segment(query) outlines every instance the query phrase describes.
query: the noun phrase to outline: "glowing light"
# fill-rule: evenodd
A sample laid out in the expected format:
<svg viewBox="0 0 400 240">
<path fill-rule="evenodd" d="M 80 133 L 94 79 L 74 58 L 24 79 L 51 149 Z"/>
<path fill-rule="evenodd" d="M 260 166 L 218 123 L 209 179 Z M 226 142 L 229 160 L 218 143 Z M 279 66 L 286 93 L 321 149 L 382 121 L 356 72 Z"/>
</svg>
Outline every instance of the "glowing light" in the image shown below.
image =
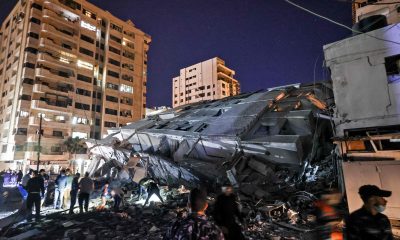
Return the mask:
<svg viewBox="0 0 400 240">
<path fill-rule="evenodd" d="M 93 70 L 93 65 L 89 63 L 84 61 L 78 60 L 77 63 L 78 67 L 84 68 L 89 70 Z"/>
<path fill-rule="evenodd" d="M 61 57 L 59 59 L 60 63 L 61 62 L 69 64 L 70 63 L 68 59 Z"/>
<path fill-rule="evenodd" d="M 91 24 L 84 21 L 81 21 L 81 27 L 85 28 L 91 31 L 96 31 L 96 26 L 92 25 Z"/>
</svg>

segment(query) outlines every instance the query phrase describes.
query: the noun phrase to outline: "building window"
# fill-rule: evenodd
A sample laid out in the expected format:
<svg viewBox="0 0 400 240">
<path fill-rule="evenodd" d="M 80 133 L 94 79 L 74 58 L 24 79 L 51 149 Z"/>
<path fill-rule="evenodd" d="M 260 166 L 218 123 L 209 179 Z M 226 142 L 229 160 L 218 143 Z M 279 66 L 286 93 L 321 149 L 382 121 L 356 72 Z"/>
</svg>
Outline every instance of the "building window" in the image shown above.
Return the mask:
<svg viewBox="0 0 400 240">
<path fill-rule="evenodd" d="M 114 109 L 105 108 L 105 113 L 111 115 L 118 115 L 118 111 Z"/>
<path fill-rule="evenodd" d="M 63 137 L 63 132 L 61 131 L 53 131 L 53 136 L 58 137 Z"/>
<path fill-rule="evenodd" d="M 133 88 L 132 86 L 124 85 L 126 84 L 121 84 L 120 91 L 128 93 L 133 93 Z"/>
<path fill-rule="evenodd" d="M 118 98 L 113 96 L 106 95 L 106 100 L 112 102 L 118 103 Z"/>
<path fill-rule="evenodd" d="M 116 54 L 120 55 L 121 53 L 122 52 L 118 49 L 111 46 L 109 46 L 109 51 L 110 51 Z"/>
<path fill-rule="evenodd" d="M 38 49 L 31 47 L 26 47 L 25 50 L 25 52 L 28 52 L 33 54 L 37 54 L 38 53 Z"/>
<path fill-rule="evenodd" d="M 225 88 L 225 84 L 223 82 L 222 84 L 222 88 Z"/>
<path fill-rule="evenodd" d="M 134 71 L 134 67 L 133 64 L 123 63 L 122 66 L 122 68 L 128 69 L 132 71 Z"/>
<path fill-rule="evenodd" d="M 27 84 L 32 85 L 34 84 L 34 80 L 29 78 L 25 78 L 22 80 L 23 84 Z"/>
<path fill-rule="evenodd" d="M 29 32 L 28 35 L 30 37 L 37 39 L 39 39 L 39 35 L 38 34 L 33 32 Z"/>
<path fill-rule="evenodd" d="M 222 95 L 225 96 L 226 94 L 226 92 L 224 91 L 222 91 Z"/>
<path fill-rule="evenodd" d="M 72 124 L 80 124 L 87 125 L 89 124 L 89 120 L 85 118 L 79 117 L 73 117 L 72 122 Z"/>
<path fill-rule="evenodd" d="M 108 127 L 109 128 L 118 126 L 117 125 L 117 124 L 113 122 L 111 122 L 105 121 L 104 123 L 104 127 Z"/>
<path fill-rule="evenodd" d="M 110 39 L 120 44 L 121 44 L 122 40 L 119 38 L 115 36 L 110 34 Z"/>
<path fill-rule="evenodd" d="M 119 90 L 119 86 L 115 84 L 111 83 L 106 83 L 106 88 L 113 89 L 113 90 L 117 90 L 118 91 Z"/>
<path fill-rule="evenodd" d="M 96 19 L 96 14 L 94 14 L 91 12 L 85 9 L 83 9 L 83 14 L 90 18 L 94 19 L 95 21 Z"/>
<path fill-rule="evenodd" d="M 93 65 L 90 63 L 80 60 L 78 60 L 77 63 L 78 67 L 84 68 L 89 70 L 93 70 Z"/>
<path fill-rule="evenodd" d="M 121 78 L 126 81 L 133 82 L 133 76 L 127 75 L 128 74 L 123 74 Z"/>
<path fill-rule="evenodd" d="M 27 135 L 27 128 L 17 128 L 16 135 Z"/>
<path fill-rule="evenodd" d="M 123 104 L 129 105 L 133 105 L 133 99 L 132 98 L 124 97 L 119 101 Z"/>
<path fill-rule="evenodd" d="M 122 33 L 122 28 L 112 23 L 110 23 L 110 28 L 115 30 L 121 33 Z"/>
<path fill-rule="evenodd" d="M 30 22 L 40 25 L 41 23 L 41 21 L 39 19 L 32 17 L 30 18 Z"/>
<path fill-rule="evenodd" d="M 6 153 L 7 151 L 7 145 L 3 145 L 2 148 L 2 153 Z"/>
<path fill-rule="evenodd" d="M 20 96 L 21 101 L 22 100 L 31 101 L 31 95 L 24 94 Z"/>
<path fill-rule="evenodd" d="M 90 91 L 78 88 L 77 87 L 76 92 L 77 94 L 90 97 L 91 96 L 91 92 Z"/>
<path fill-rule="evenodd" d="M 90 110 L 90 105 L 77 102 L 75 104 L 75 108 L 85 110 Z"/>
<path fill-rule="evenodd" d="M 25 67 L 35 69 L 35 64 L 27 62 L 26 61 L 23 65 L 23 67 Z"/>
<path fill-rule="evenodd" d="M 89 43 L 94 44 L 94 39 L 82 34 L 81 35 L 81 39 Z"/>
<path fill-rule="evenodd" d="M 109 58 L 109 63 L 114 65 L 120 67 L 120 62 L 111 58 Z"/>
<path fill-rule="evenodd" d="M 393 55 L 395 56 L 386 57 L 385 60 L 385 66 L 387 77 L 389 83 L 400 82 L 400 55 Z"/>
<path fill-rule="evenodd" d="M 80 74 L 78 74 L 77 77 L 78 80 L 90 83 L 92 83 L 92 78 L 90 77 L 85 76 Z"/>
<path fill-rule="evenodd" d="M 79 52 L 81 53 L 89 56 L 92 57 L 94 56 L 94 53 L 91 51 L 85 48 L 80 47 Z"/>
<path fill-rule="evenodd" d="M 121 77 L 119 75 L 119 73 L 109 70 L 107 72 L 108 75 L 113 77 L 117 78 Z"/>
<path fill-rule="evenodd" d="M 29 116 L 29 112 L 25 111 L 20 111 L 19 113 L 19 117 L 24 118 L 30 117 Z"/>
<path fill-rule="evenodd" d="M 74 10 L 81 10 L 81 4 L 78 3 L 73 0 L 59 0 L 59 2 L 73 9 Z"/>
<path fill-rule="evenodd" d="M 135 58 L 135 57 L 134 53 L 130 52 L 125 50 L 123 53 L 123 56 L 132 60 L 136 59 Z"/>
<path fill-rule="evenodd" d="M 42 11 L 42 6 L 36 3 L 32 3 L 31 7 L 39 10 Z"/>
</svg>

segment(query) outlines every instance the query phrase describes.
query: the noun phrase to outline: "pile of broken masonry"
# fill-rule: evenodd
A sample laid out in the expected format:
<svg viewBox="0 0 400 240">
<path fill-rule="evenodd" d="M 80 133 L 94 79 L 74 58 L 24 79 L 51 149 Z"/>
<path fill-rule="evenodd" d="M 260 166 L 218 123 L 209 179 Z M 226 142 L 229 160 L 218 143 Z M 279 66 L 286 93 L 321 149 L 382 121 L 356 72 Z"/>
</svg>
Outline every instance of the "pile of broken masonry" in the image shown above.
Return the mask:
<svg viewBox="0 0 400 240">
<path fill-rule="evenodd" d="M 127 199 L 120 211 L 115 212 L 108 209 L 100 211 L 93 210 L 87 213 L 77 214 L 56 213 L 45 216 L 40 222 L 22 222 L 0 231 L 0 239 L 49 239 L 49 235 L 53 239 L 162 239 L 168 227 L 174 220 L 187 214 L 187 191 L 182 192 L 177 189 L 162 190 L 162 197 L 167 200 L 164 204 L 151 202 L 150 206 L 144 207 L 136 201 Z M 246 217 L 246 226 L 245 234 L 248 239 L 313 239 L 316 226 L 311 216 L 305 213 L 310 209 L 303 204 L 309 204 L 313 196 L 305 192 L 298 192 L 295 199 L 285 203 L 279 202 L 268 204 L 261 201 L 255 204 L 247 201 L 242 201 L 242 210 Z M 211 209 L 215 196 L 210 194 L 209 198 Z M 303 213 L 299 213 L 294 209 L 303 208 Z"/>
</svg>

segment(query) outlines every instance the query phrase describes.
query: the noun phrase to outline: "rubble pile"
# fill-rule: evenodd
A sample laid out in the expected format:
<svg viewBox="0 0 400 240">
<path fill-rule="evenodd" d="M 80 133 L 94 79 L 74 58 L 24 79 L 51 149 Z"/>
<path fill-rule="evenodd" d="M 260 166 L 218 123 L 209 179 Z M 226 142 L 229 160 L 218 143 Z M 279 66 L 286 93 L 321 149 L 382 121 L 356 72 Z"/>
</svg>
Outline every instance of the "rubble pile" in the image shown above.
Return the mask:
<svg viewBox="0 0 400 240">
<path fill-rule="evenodd" d="M 333 161 L 332 127 L 330 117 L 333 100 L 331 83 L 323 82 L 311 85 L 301 84 L 288 86 L 211 101 L 188 105 L 169 110 L 120 128 L 110 130 L 109 136 L 102 140 L 89 140 L 87 144 L 90 150 L 92 160 L 89 170 L 94 177 L 114 176 L 122 180 L 131 177 L 137 182 L 145 176 L 149 176 L 168 186 L 176 186 L 184 185 L 188 187 L 206 186 L 210 191 L 217 191 L 222 184 L 229 183 L 240 190 L 243 199 L 250 199 L 257 201 L 261 199 L 271 201 L 278 200 L 285 201 L 294 192 L 302 190 L 317 192 L 326 185 L 331 185 L 335 178 L 335 167 Z"/>
<path fill-rule="evenodd" d="M 0 233 L 0 239 L 8 239 L 12 238 L 19 239 L 48 239 L 50 235 L 52 239 L 161 239 L 172 222 L 187 215 L 187 191 L 181 191 L 181 189 L 173 189 L 162 192 L 162 194 L 167 203 L 163 204 L 152 202 L 149 207 L 144 207 L 135 200 L 126 200 L 120 211 L 116 212 L 106 209 L 102 211 L 96 211 L 94 207 L 91 212 L 71 215 L 64 213 L 55 213 L 45 216 L 40 222 L 24 222 L 16 224 L 9 228 L 3 229 Z M 248 239 L 313 239 L 312 236 L 316 233 L 310 230 L 313 225 L 311 222 L 303 222 L 296 212 L 290 209 L 288 203 L 265 204 L 260 202 L 256 206 L 250 202 L 243 201 L 243 213 L 246 217 L 245 234 Z M 210 203 L 209 216 L 211 216 L 212 206 L 215 197 L 212 193 L 209 198 Z M 304 194 L 308 194 L 303 192 L 298 195 Z"/>
</svg>

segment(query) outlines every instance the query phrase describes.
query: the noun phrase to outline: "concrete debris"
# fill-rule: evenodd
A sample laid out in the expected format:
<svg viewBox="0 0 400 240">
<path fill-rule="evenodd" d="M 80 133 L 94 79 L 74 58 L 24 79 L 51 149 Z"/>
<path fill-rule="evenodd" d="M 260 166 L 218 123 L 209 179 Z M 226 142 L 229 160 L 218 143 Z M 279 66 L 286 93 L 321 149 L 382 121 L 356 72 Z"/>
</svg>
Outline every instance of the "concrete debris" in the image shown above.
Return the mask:
<svg viewBox="0 0 400 240">
<path fill-rule="evenodd" d="M 188 193 L 181 188 L 177 189 L 170 189 L 162 192 L 162 197 L 167 200 L 164 204 L 156 203 L 144 208 L 137 200 L 136 196 L 125 201 L 119 212 L 110 211 L 112 203 L 101 211 L 93 211 L 82 214 L 55 213 L 45 216 L 40 222 L 25 222 L 0 231 L 0 236 L 6 239 L 11 239 L 15 236 L 21 236 L 22 233 L 29 234 L 29 239 L 48 239 L 50 235 L 52 239 L 146 239 L 153 240 L 162 238 L 168 228 L 174 220 L 187 216 L 187 201 Z M 243 226 L 245 236 L 249 239 L 314 239 L 315 232 L 310 230 L 315 228 L 315 223 L 311 223 L 306 219 L 310 217 L 311 209 L 303 208 L 301 213 L 296 211 L 297 206 L 289 202 L 279 202 L 271 204 L 260 202 L 256 205 L 251 201 L 242 201 L 242 211 L 245 221 Z M 215 197 L 212 193 L 208 198 L 210 203 L 209 216 L 213 210 Z M 308 196 L 304 193 L 294 193 L 298 196 Z M 309 201 L 310 198 L 303 197 L 303 201 Z"/>
<path fill-rule="evenodd" d="M 91 140 L 87 142 L 93 160 L 89 168 L 93 177 L 105 177 L 114 175 L 121 180 L 128 179 L 127 172 L 137 182 L 145 176 L 157 179 L 159 183 L 176 187 L 183 185 L 189 188 L 205 185 L 212 192 L 225 183 L 230 183 L 238 189 L 244 199 L 273 201 L 279 199 L 285 200 L 291 193 L 301 190 L 312 192 L 335 180 L 332 161 L 332 130 L 330 120 L 326 118 L 318 118 L 321 114 L 330 116 L 333 97 L 330 83 L 323 82 L 312 85 L 302 84 L 278 88 L 211 101 L 178 107 L 133 123 L 127 126 L 109 131 L 109 136 L 102 140 Z"/>
</svg>

